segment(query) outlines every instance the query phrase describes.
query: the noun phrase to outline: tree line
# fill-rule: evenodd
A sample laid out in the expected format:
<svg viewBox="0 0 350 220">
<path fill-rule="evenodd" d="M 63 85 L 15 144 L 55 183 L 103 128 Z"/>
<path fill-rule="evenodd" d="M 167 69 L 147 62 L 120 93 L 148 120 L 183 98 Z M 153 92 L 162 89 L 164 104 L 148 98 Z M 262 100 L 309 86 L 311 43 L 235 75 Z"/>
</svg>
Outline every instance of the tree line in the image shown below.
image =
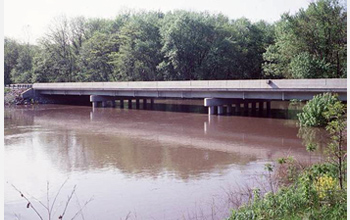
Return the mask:
<svg viewBox="0 0 350 220">
<path fill-rule="evenodd" d="M 346 77 L 347 14 L 345 5 L 336 0 L 320 0 L 309 5 L 307 9 L 300 9 L 295 15 L 283 14 L 280 20 L 272 24 L 263 21 L 252 22 L 245 18 L 233 20 L 222 14 L 211 14 L 207 12 L 193 12 L 180 10 L 166 13 L 155 11 L 126 12 L 117 15 L 115 19 L 107 19 L 78 17 L 70 19 L 63 17 L 56 18 L 44 36 L 34 45 L 24 43 L 5 37 L 4 42 L 4 71 L 5 83 L 58 82 L 121 81 L 188 80 L 219 80 L 242 79 L 283 78 L 315 78 Z"/>
</svg>

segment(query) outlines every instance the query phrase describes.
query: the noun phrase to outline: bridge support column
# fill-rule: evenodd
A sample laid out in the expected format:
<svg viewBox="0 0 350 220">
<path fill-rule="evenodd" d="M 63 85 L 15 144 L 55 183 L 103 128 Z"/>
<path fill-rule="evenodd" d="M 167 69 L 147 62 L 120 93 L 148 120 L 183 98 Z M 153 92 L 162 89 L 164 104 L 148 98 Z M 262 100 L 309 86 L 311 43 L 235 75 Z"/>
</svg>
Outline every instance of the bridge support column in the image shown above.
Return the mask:
<svg viewBox="0 0 350 220">
<path fill-rule="evenodd" d="M 259 111 L 262 112 L 264 108 L 264 102 L 263 101 L 259 101 Z"/>
<path fill-rule="evenodd" d="M 93 101 L 92 103 L 92 107 L 95 108 L 99 107 L 98 106 L 98 102 L 97 101 Z"/>
<path fill-rule="evenodd" d="M 254 100 L 251 104 L 251 108 L 254 113 L 256 110 L 256 103 Z"/>
<path fill-rule="evenodd" d="M 120 101 L 120 108 L 124 108 L 124 100 L 122 98 Z"/>
<path fill-rule="evenodd" d="M 107 101 L 102 101 L 102 106 L 103 108 L 107 107 Z"/>
<path fill-rule="evenodd" d="M 249 105 L 248 101 L 244 101 L 244 111 L 246 114 L 249 110 Z"/>
<path fill-rule="evenodd" d="M 238 113 L 241 111 L 241 103 L 238 101 L 235 105 L 235 112 Z"/>
<path fill-rule="evenodd" d="M 215 106 L 209 106 L 208 109 L 208 114 L 210 115 L 214 115 L 215 113 Z"/>
<path fill-rule="evenodd" d="M 130 98 L 128 101 L 128 108 L 131 109 L 132 109 L 132 100 Z"/>
<path fill-rule="evenodd" d="M 231 114 L 232 112 L 232 105 L 230 104 L 228 105 L 227 106 L 227 114 Z"/>
<path fill-rule="evenodd" d="M 115 108 L 116 106 L 116 102 L 117 101 L 113 100 L 111 102 L 111 107 Z"/>
<path fill-rule="evenodd" d="M 146 109 L 147 105 L 147 99 L 143 99 L 143 108 Z"/>
<path fill-rule="evenodd" d="M 271 108 L 271 101 L 267 101 L 266 103 L 266 107 L 268 114 L 270 112 Z"/>
<path fill-rule="evenodd" d="M 111 102 L 111 105 L 114 106 L 115 104 L 115 99 L 117 99 L 113 96 L 104 96 L 94 95 L 90 95 L 90 102 L 92 102 L 93 106 L 94 107 L 98 107 L 98 103 L 102 103 L 101 106 L 103 107 L 107 107 L 109 102 Z"/>
<path fill-rule="evenodd" d="M 216 107 L 218 108 L 218 112 L 217 110 L 218 114 L 219 115 L 223 115 L 224 113 L 224 108 L 225 107 L 221 106 Z"/>
<path fill-rule="evenodd" d="M 136 99 L 136 108 L 139 109 L 140 107 L 140 103 L 139 99 Z"/>
</svg>

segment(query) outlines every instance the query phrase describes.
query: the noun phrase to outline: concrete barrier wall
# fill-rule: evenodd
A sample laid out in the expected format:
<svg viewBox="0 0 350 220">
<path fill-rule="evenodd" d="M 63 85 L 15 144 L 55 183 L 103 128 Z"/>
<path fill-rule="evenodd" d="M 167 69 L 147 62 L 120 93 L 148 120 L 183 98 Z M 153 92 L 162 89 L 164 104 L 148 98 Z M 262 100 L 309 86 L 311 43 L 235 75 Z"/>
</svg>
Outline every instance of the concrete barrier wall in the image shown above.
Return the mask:
<svg viewBox="0 0 350 220">
<path fill-rule="evenodd" d="M 125 89 L 347 89 L 347 79 L 283 79 L 281 80 L 221 80 L 199 81 L 158 81 L 136 82 L 97 82 L 75 83 L 37 83 L 33 84 L 33 89 L 77 89 L 81 90 L 98 89 L 104 90 Z"/>
</svg>

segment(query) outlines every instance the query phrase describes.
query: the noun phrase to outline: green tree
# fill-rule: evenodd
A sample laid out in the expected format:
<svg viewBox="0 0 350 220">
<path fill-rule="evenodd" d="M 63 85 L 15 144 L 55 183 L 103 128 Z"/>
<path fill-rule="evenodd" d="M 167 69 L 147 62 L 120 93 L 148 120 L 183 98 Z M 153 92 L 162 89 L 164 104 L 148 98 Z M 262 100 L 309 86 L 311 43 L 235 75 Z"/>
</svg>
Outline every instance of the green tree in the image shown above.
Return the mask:
<svg viewBox="0 0 350 220">
<path fill-rule="evenodd" d="M 15 67 L 17 64 L 17 62 L 19 55 L 20 46 L 18 42 L 12 39 L 5 37 L 4 42 L 4 82 L 5 84 L 9 84 L 12 83 L 11 76 L 11 72 Z"/>
<path fill-rule="evenodd" d="M 284 14 L 279 22 L 276 23 L 275 44 L 269 46 L 264 56 L 265 61 L 263 65 L 264 72 L 267 77 L 304 78 L 313 77 L 311 78 L 332 77 L 346 77 L 346 53 L 347 37 L 346 33 L 347 25 L 347 13 L 345 8 L 336 0 L 321 0 L 310 4 L 306 10 L 302 9 L 294 15 Z"/>
<path fill-rule="evenodd" d="M 90 82 L 99 81 L 116 81 L 117 79 L 114 72 L 114 68 L 111 62 L 112 62 L 111 54 L 117 52 L 119 48 L 118 39 L 117 35 L 113 34 L 104 34 L 97 31 L 91 38 L 84 43 L 81 49 L 78 63 L 79 67 L 79 71 L 77 74 L 77 81 L 86 81 Z"/>
<path fill-rule="evenodd" d="M 19 54 L 18 53 L 17 63 L 13 69 L 11 71 L 11 78 L 14 83 L 30 83 L 32 82 L 33 62 L 33 58 L 36 50 L 35 46 L 27 44 L 23 45 L 20 45 Z"/>
<path fill-rule="evenodd" d="M 160 23 L 160 19 L 164 16 L 162 13 L 154 12 L 141 12 L 131 16 L 120 29 L 118 36 L 120 45 L 118 51 L 111 52 L 112 62 L 115 68 L 115 74 L 119 80 L 143 80 L 147 81 L 154 80 L 161 80 L 162 76 L 157 69 L 157 65 L 161 62 L 162 56 L 160 52 L 161 48 L 161 39 L 159 31 Z"/>
<path fill-rule="evenodd" d="M 304 107 L 303 108 L 302 112 L 298 114 L 298 118 L 301 126 L 316 126 L 314 127 L 321 126 L 325 126 L 328 122 L 324 115 L 324 112 L 327 112 L 329 107 L 333 105 L 338 101 L 337 96 L 333 95 L 329 93 L 323 93 L 325 94 L 321 94 L 314 96 L 312 100 L 308 101 Z"/>
<path fill-rule="evenodd" d="M 328 111 L 324 112 L 325 118 L 329 121 L 326 127 L 327 131 L 331 134 L 331 141 L 329 144 L 327 149 L 332 163 L 337 167 L 338 171 L 338 179 L 340 188 L 343 189 L 344 187 L 344 182 L 346 179 L 346 154 L 347 156 L 346 147 L 347 143 L 346 138 L 347 123 L 346 108 L 346 104 L 344 104 L 338 101 L 332 105 L 328 105 Z"/>
</svg>

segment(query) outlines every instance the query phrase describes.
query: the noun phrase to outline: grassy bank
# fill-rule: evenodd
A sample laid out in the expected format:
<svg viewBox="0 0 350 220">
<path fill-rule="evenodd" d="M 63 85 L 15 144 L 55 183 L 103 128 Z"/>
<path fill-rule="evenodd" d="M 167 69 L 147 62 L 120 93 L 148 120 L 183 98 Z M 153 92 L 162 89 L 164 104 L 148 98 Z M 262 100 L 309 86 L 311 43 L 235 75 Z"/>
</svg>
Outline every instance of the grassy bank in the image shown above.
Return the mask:
<svg viewBox="0 0 350 220">
<path fill-rule="evenodd" d="M 245 205 L 236 210 L 233 210 L 229 220 L 264 219 L 347 219 L 347 200 L 346 183 L 344 188 L 340 189 L 337 177 L 337 169 L 333 164 L 327 163 L 322 163 L 306 168 L 294 177 L 283 176 L 291 180 L 290 184 L 280 187 L 278 191 L 274 194 L 270 192 L 262 196 L 257 188 L 254 191 L 254 198 Z M 290 166 L 287 169 L 290 174 L 293 172 L 294 167 Z"/>
</svg>

